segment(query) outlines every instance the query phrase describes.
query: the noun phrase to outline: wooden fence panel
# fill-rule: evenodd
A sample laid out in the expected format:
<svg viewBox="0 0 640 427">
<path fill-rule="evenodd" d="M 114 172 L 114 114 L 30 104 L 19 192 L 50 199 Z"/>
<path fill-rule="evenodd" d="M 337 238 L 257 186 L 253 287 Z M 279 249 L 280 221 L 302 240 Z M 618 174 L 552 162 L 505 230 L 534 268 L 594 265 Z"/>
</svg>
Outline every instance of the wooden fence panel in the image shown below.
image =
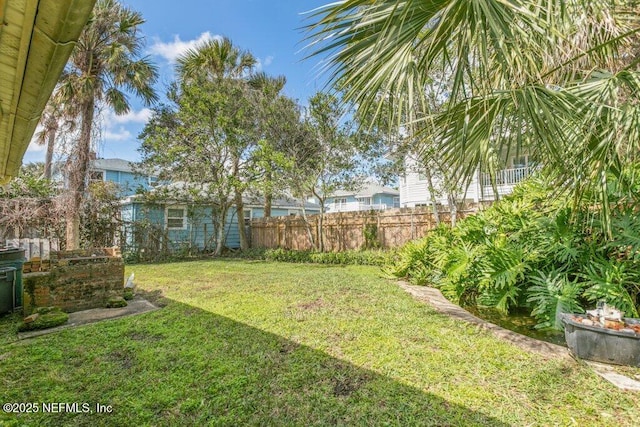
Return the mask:
<svg viewBox="0 0 640 427">
<path fill-rule="evenodd" d="M 339 251 L 360 249 L 366 246 L 365 229 L 376 231 L 375 237 L 382 248 L 392 248 L 401 246 L 409 241 L 423 237 L 437 226 L 432 212 L 427 208 L 404 208 L 383 211 L 363 212 L 344 212 L 325 214 L 322 227 L 325 247 L 326 251 Z M 309 233 L 317 243 L 320 219 L 320 215 L 308 215 L 307 222 L 300 216 L 294 216 L 251 219 L 251 240 L 253 248 L 278 248 L 300 250 L 312 250 L 313 246 Z M 439 212 L 440 222 L 450 223 L 451 218 L 449 212 Z M 458 219 L 462 218 L 476 210 L 458 211 Z"/>
<path fill-rule="evenodd" d="M 7 246 L 19 247 L 25 249 L 25 259 L 30 260 L 33 258 L 38 258 L 44 260 L 49 259 L 49 255 L 51 251 L 59 251 L 59 243 L 57 239 L 24 238 L 26 239 L 6 239 L 5 244 Z"/>
</svg>

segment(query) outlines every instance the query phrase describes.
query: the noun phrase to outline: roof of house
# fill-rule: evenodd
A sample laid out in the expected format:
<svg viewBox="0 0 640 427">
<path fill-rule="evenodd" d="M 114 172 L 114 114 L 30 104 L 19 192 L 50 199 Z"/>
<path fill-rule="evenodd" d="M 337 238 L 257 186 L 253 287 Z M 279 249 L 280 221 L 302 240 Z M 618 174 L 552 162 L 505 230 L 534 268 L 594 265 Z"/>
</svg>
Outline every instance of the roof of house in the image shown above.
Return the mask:
<svg viewBox="0 0 640 427">
<path fill-rule="evenodd" d="M 0 0 L 0 49 L 2 60 L 0 64 L 0 75 L 2 79 L 0 86 L 0 184 L 9 180 L 17 174 L 28 146 L 47 102 L 72 51 L 78 38 L 92 11 L 95 0 Z"/>
<path fill-rule="evenodd" d="M 284 197 L 280 198 L 272 199 L 272 209 L 280 208 L 284 209 L 291 208 L 301 208 L 303 205 L 305 209 L 320 209 L 320 205 L 308 201 L 304 201 L 290 197 Z M 186 183 L 183 181 L 177 181 L 164 185 L 160 185 L 151 190 L 151 192 L 158 192 L 164 189 L 170 190 L 185 191 L 185 196 L 187 190 L 200 189 L 203 195 L 205 194 L 204 189 L 193 183 Z M 264 204 L 264 197 L 255 195 L 244 195 L 243 200 L 246 207 L 262 207 Z M 125 199 L 124 203 L 133 203 L 140 195 L 133 195 Z"/>
<path fill-rule="evenodd" d="M 399 196 L 399 191 L 392 188 L 383 186 L 373 183 L 367 183 L 359 189 L 355 191 L 342 190 L 338 190 L 333 193 L 331 197 L 338 197 L 353 196 L 357 198 L 366 197 L 371 197 L 377 194 L 384 194 L 394 196 Z"/>
<path fill-rule="evenodd" d="M 297 199 L 290 197 L 284 197 L 280 198 L 272 199 L 272 208 L 301 208 L 303 205 L 305 209 L 320 209 L 320 205 L 305 200 Z M 264 203 L 264 197 L 251 195 L 253 196 L 245 196 L 243 199 L 245 205 L 252 207 L 263 207 Z"/>
<path fill-rule="evenodd" d="M 100 158 L 102 159 L 96 159 L 91 162 L 91 169 L 96 170 L 108 170 L 126 172 L 133 172 L 133 167 L 134 163 L 126 160 L 117 158 L 106 159 Z"/>
</svg>

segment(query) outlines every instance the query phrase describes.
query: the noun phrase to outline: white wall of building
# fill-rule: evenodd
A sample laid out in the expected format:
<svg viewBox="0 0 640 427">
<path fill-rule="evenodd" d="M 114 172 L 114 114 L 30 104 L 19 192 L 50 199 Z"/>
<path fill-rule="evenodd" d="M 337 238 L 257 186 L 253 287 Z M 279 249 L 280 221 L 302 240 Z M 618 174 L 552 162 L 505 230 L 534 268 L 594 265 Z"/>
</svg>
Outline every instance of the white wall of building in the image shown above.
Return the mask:
<svg viewBox="0 0 640 427">
<path fill-rule="evenodd" d="M 414 207 L 432 204 L 425 174 L 414 158 L 408 157 L 405 159 L 406 173 L 399 178 L 400 207 Z M 476 170 L 465 192 L 461 190 L 457 195 L 458 200 L 476 203 L 482 201 L 491 201 L 495 200 L 494 190 L 490 183 L 482 179 L 480 171 Z M 509 168 L 498 172 L 496 179 L 496 188 L 499 196 L 503 196 L 511 193 L 516 184 L 530 173 L 530 168 L 515 164 L 512 159 Z M 448 205 L 447 195 L 442 189 L 442 176 L 433 176 L 432 181 L 437 193 L 436 202 L 444 206 Z"/>
</svg>

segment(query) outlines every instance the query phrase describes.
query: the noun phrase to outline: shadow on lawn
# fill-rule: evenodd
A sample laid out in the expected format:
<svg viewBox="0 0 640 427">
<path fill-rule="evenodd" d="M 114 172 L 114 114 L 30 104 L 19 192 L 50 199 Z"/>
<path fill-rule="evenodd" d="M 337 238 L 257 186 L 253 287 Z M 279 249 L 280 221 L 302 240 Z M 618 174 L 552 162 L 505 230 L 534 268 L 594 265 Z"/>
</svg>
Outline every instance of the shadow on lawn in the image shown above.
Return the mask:
<svg viewBox="0 0 640 427">
<path fill-rule="evenodd" d="M 21 423 L 44 425 L 201 425 L 480 425 L 501 426 L 506 424 L 484 414 L 447 401 L 437 396 L 401 383 L 391 378 L 330 356 L 325 353 L 227 318 L 166 298 L 167 306 L 159 311 L 109 322 L 99 323 L 32 340 L 11 349 L 12 369 L 0 366 L 0 376 L 15 386 L 5 392 L 4 401 L 37 401 L 42 402 L 77 401 L 100 402 L 114 405 L 112 414 L 32 414 L 19 417 Z M 39 357 L 44 350 L 59 355 L 43 362 Z M 65 374 L 57 378 L 51 374 L 64 369 Z M 43 387 L 44 378 L 54 382 Z"/>
</svg>

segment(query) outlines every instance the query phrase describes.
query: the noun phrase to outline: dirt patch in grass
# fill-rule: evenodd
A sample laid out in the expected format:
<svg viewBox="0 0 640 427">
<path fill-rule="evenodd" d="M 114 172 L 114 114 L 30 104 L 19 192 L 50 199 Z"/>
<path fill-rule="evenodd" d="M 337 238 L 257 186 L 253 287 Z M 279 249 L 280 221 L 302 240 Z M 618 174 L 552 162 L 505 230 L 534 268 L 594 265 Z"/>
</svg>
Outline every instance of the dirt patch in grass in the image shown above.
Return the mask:
<svg viewBox="0 0 640 427">
<path fill-rule="evenodd" d="M 300 347 L 300 344 L 290 341 L 285 341 L 280 344 L 280 346 L 279 351 L 281 355 L 287 355 L 293 353 L 296 349 Z"/>
<path fill-rule="evenodd" d="M 308 311 L 316 311 L 322 308 L 327 304 L 325 302 L 321 297 L 310 302 L 301 303 L 296 306 L 296 308 L 297 308 Z"/>
<path fill-rule="evenodd" d="M 362 372 L 355 372 L 344 366 L 338 365 L 335 368 L 339 374 L 344 374 L 332 378 L 332 392 L 335 397 L 348 397 L 367 384 L 370 380 L 369 376 Z"/>
<path fill-rule="evenodd" d="M 131 350 L 125 349 L 120 349 L 112 351 L 108 354 L 107 359 L 110 362 L 118 365 L 124 370 L 130 370 L 134 364 L 136 359 L 135 355 Z"/>
<path fill-rule="evenodd" d="M 163 340 L 165 336 L 144 331 L 131 331 L 126 334 L 128 338 L 134 341 L 155 342 L 159 342 Z"/>
</svg>

